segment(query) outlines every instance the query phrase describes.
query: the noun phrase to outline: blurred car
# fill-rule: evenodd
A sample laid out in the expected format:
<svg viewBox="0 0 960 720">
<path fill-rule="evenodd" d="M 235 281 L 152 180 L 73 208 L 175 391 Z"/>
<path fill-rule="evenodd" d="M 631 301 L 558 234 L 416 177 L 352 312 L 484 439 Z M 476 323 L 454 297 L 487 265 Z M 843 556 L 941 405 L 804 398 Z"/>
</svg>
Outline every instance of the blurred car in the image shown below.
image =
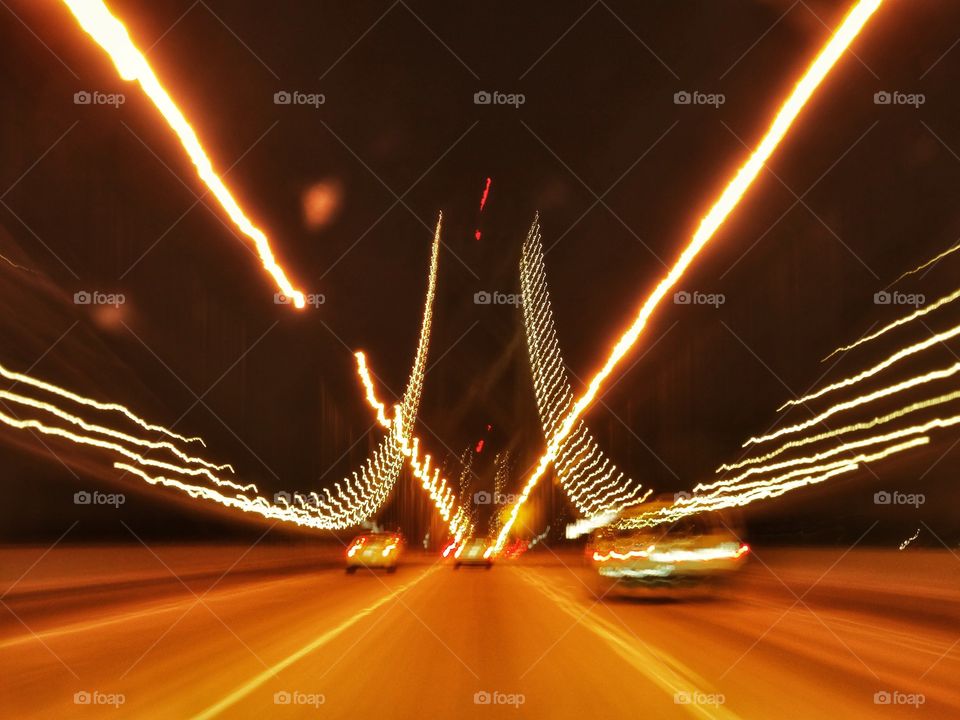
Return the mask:
<svg viewBox="0 0 960 720">
<path fill-rule="evenodd" d="M 467 539 L 458 547 L 454 553 L 454 569 L 458 569 L 462 565 L 479 566 L 483 566 L 487 569 L 491 568 L 493 564 L 494 547 L 492 542 L 486 538 L 475 537 Z"/>
<path fill-rule="evenodd" d="M 631 527 L 631 521 L 644 514 L 657 511 L 673 504 L 672 496 L 669 500 L 658 500 L 631 507 L 609 526 L 595 531 L 587 550 L 588 558 L 603 581 L 609 586 L 608 591 L 628 591 L 633 588 L 688 587 L 728 577 L 740 568 L 751 548 L 739 540 L 731 525 L 715 512 L 701 513 L 653 527 Z"/>
<path fill-rule="evenodd" d="M 384 568 L 387 572 L 391 573 L 396 571 L 399 558 L 402 552 L 404 543 L 403 536 L 399 533 L 392 533 L 384 532 L 363 534 L 354 538 L 348 547 L 346 553 L 346 573 L 354 573 L 359 568 Z"/>
</svg>

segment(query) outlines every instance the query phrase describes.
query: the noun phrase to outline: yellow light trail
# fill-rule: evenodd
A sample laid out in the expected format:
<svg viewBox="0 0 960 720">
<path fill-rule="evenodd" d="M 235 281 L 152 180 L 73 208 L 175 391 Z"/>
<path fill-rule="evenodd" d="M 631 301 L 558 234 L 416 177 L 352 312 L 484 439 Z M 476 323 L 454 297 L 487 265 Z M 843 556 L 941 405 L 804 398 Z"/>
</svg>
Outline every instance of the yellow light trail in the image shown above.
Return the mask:
<svg viewBox="0 0 960 720">
<path fill-rule="evenodd" d="M 644 528 L 676 521 L 684 517 L 699 513 L 744 506 L 756 501 L 776 498 L 798 488 L 818 484 L 838 475 L 850 473 L 860 468 L 863 464 L 880 460 L 910 449 L 929 444 L 931 438 L 923 436 L 905 442 L 892 445 L 872 453 L 862 453 L 849 459 L 789 472 L 763 481 L 725 488 L 718 488 L 712 494 L 678 499 L 674 505 L 631 518 L 618 521 L 617 526 L 624 528 Z"/>
<path fill-rule="evenodd" d="M 925 340 L 897 351 L 883 361 L 872 367 L 853 376 L 826 386 L 819 390 L 801 397 L 786 402 L 778 408 L 778 412 L 788 407 L 806 403 L 839 389 L 849 387 L 875 375 L 904 359 L 960 335 L 960 324 L 949 330 L 936 334 Z"/>
<path fill-rule="evenodd" d="M 960 390 L 915 403 L 898 410 L 865 422 L 852 424 L 833 430 L 786 443 L 775 450 L 761 456 L 752 457 L 736 463 L 720 465 L 717 469 L 716 473 L 735 470 L 748 466 L 768 461 L 789 450 L 820 442 L 835 437 L 854 432 L 864 431 L 900 418 L 912 413 L 923 410 L 945 403 L 960 399 Z"/>
<path fill-rule="evenodd" d="M 559 346 L 548 289 L 538 216 L 534 221 L 523 246 L 520 270 L 524 327 L 535 396 L 545 440 L 553 436 L 573 404 L 574 397 Z M 554 464 L 559 482 L 574 507 L 587 518 L 602 517 L 644 500 L 652 491 L 642 492 L 642 484 L 625 476 L 604 454 L 582 419 L 558 447 Z"/>
<path fill-rule="evenodd" d="M 918 267 L 904 273 L 895 281 L 895 283 L 932 265 L 944 258 L 960 249 L 960 243 L 957 243 L 945 251 L 942 252 L 930 260 L 922 264 Z"/>
<path fill-rule="evenodd" d="M 131 39 L 124 24 L 112 14 L 102 0 L 61 0 L 74 15 L 80 25 L 109 55 L 122 79 L 129 81 L 137 81 L 176 135 L 197 170 L 198 175 L 216 198 L 233 223 L 253 244 L 264 267 L 283 294 L 293 299 L 295 308 L 305 308 L 305 295 L 293 286 L 283 269 L 276 260 L 267 237 L 246 215 L 213 167 L 212 163 L 191 125 L 158 79 L 147 60 Z"/>
<path fill-rule="evenodd" d="M 402 452 L 407 458 L 412 472 L 434 503 L 441 516 L 448 525 L 456 541 L 469 534 L 471 530 L 467 511 L 461 506 L 457 506 L 454 493 L 448 480 L 442 476 L 439 467 L 431 475 L 430 468 L 432 460 L 430 455 L 426 454 L 421 462 L 419 450 L 420 439 L 410 431 L 399 433 L 398 428 L 405 423 L 401 406 L 397 405 L 392 419 L 385 411 L 385 405 L 377 397 L 365 355 L 361 350 L 354 353 L 357 363 L 357 370 L 368 404 L 376 411 L 379 424 L 383 427 L 403 435 Z M 407 437 L 413 438 L 410 442 L 405 441 Z"/>
<path fill-rule="evenodd" d="M 856 449 L 884 443 L 913 435 L 923 434 L 933 429 L 943 429 L 960 424 L 960 414 L 946 418 L 936 418 L 924 423 L 882 434 L 840 444 L 828 450 L 810 456 L 800 457 L 772 464 L 753 467 L 736 476 L 705 484 L 701 483 L 694 487 L 694 493 L 735 485 L 748 477 L 799 465 L 810 465 L 825 459 Z"/>
<path fill-rule="evenodd" d="M 151 424 L 136 415 L 125 406 L 114 403 L 103 403 L 76 394 L 54 384 L 40 380 L 24 374 L 12 371 L 0 364 L 0 375 L 17 383 L 25 384 L 70 400 L 76 403 L 104 411 L 119 412 L 144 429 L 164 434 L 168 436 L 186 443 L 197 442 L 205 446 L 204 441 L 198 437 L 184 437 L 164 427 Z"/>
<path fill-rule="evenodd" d="M 905 325 L 938 309 L 960 298 L 960 289 L 948 295 L 925 307 L 916 311 L 910 315 L 899 319 L 888 324 L 875 332 L 864 337 L 852 344 L 840 347 L 836 349 L 828 355 L 823 358 L 822 362 L 827 360 L 835 355 L 848 351 L 875 339 L 898 327 Z"/>
<path fill-rule="evenodd" d="M 171 443 L 166 441 L 155 442 L 140 438 L 96 424 L 91 424 L 78 417 L 44 401 L 40 401 L 14 393 L 0 390 L 0 398 L 19 404 L 43 410 L 87 431 L 109 436 L 125 442 L 153 449 L 160 449 L 167 450 L 188 464 L 198 464 L 212 470 L 222 471 L 227 470 L 233 473 L 235 469 L 229 464 L 215 464 L 198 457 L 188 455 Z M 240 489 L 255 488 L 255 486 L 247 486 Z"/>
<path fill-rule="evenodd" d="M 742 446 L 766 442 L 781 436 L 798 432 L 813 426 L 836 414 L 903 391 L 923 384 L 953 376 L 960 371 L 960 362 L 951 366 L 914 377 L 896 384 L 853 399 L 836 404 L 808 421 L 783 428 L 772 433 L 748 439 Z"/>
<path fill-rule="evenodd" d="M 883 0 L 859 0 L 800 79 L 787 99 L 781 107 L 758 147 L 739 170 L 699 225 L 693 237 L 676 262 L 642 305 L 633 323 L 617 342 L 603 365 L 590 381 L 586 391 L 576 402 L 557 433 L 551 440 L 521 492 L 497 538 L 496 549 L 502 548 L 522 506 L 555 457 L 560 445 L 595 399 L 603 383 L 636 342 L 653 312 L 670 290 L 674 288 L 687 269 L 740 201 L 815 91 L 876 10 L 881 6 Z"/>
</svg>

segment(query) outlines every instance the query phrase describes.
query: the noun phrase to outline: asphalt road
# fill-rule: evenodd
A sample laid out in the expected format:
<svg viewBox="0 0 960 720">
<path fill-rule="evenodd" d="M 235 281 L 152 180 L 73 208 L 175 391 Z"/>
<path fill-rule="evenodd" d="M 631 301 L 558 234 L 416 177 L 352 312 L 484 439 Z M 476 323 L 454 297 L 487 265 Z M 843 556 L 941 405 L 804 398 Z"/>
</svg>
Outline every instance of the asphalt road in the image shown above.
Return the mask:
<svg viewBox="0 0 960 720">
<path fill-rule="evenodd" d="M 0 665 L 4 668 L 0 704 L 4 718 L 285 718 L 789 718 L 960 717 L 960 559 L 949 553 L 844 550 L 759 551 L 731 586 L 676 598 L 659 593 L 640 598 L 597 598 L 592 576 L 576 554 L 529 553 L 522 561 L 460 571 L 426 556 L 410 557 L 395 575 L 369 572 L 348 576 L 339 568 L 272 562 L 230 566 L 243 550 L 193 548 L 189 553 L 156 550 L 151 577 L 133 574 L 113 557 L 117 582 L 101 567 L 95 584 L 77 582 L 101 552 L 44 556 L 24 550 L 8 556 L 0 616 Z M 42 574 L 49 561 L 62 570 L 55 577 Z"/>
</svg>

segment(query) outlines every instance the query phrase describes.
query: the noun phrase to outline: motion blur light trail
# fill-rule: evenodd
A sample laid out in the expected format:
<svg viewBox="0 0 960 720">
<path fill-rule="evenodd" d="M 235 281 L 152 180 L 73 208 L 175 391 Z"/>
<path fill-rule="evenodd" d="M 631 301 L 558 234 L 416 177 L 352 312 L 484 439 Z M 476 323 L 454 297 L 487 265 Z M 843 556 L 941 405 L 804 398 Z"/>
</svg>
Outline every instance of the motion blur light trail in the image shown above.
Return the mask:
<svg viewBox="0 0 960 720">
<path fill-rule="evenodd" d="M 960 249 L 960 241 L 946 250 L 940 253 L 928 261 L 915 268 L 904 273 L 894 282 L 896 282 L 921 271 L 931 266 Z"/>
<path fill-rule="evenodd" d="M 136 415 L 126 407 L 115 403 L 102 403 L 76 394 L 56 385 L 34 378 L 30 376 L 12 371 L 0 364 L 0 375 L 17 383 L 22 383 L 65 398 L 77 403 L 105 411 L 119 412 L 146 430 L 161 433 L 186 443 L 195 442 L 206 445 L 200 437 L 185 437 L 161 426 L 151 424 Z"/>
<path fill-rule="evenodd" d="M 198 175 L 215 197 L 237 228 L 252 241 L 264 268 L 270 274 L 281 293 L 293 299 L 294 307 L 305 308 L 305 295 L 293 286 L 283 269 L 276 260 L 267 237 L 246 215 L 213 167 L 212 163 L 192 127 L 156 76 L 147 60 L 131 39 L 124 25 L 115 17 L 101 0 L 61 0 L 73 14 L 81 26 L 108 54 L 114 63 L 119 74 L 125 81 L 137 81 L 177 136 L 186 152 L 197 169 Z"/>
<path fill-rule="evenodd" d="M 156 442 L 134 436 L 120 430 L 89 422 L 50 403 L 7 391 L 0 391 L 0 398 L 52 415 L 91 434 L 84 434 L 48 424 L 35 418 L 21 419 L 0 411 L 0 422 L 18 430 L 31 430 L 68 440 L 79 445 L 96 447 L 126 459 L 112 463 L 114 467 L 137 476 L 148 483 L 178 490 L 192 498 L 211 501 L 229 508 L 307 527 L 327 529 L 342 529 L 356 526 L 373 515 L 386 500 L 400 472 L 410 440 L 409 432 L 418 411 L 429 346 L 442 218 L 438 221 L 433 242 L 427 294 L 416 355 L 404 395 L 396 411 L 396 420 L 387 436 L 359 470 L 341 483 L 334 483 L 336 495 L 327 488 L 307 494 L 277 493 L 273 502 L 261 496 L 251 497 L 245 493 L 259 493 L 255 484 L 241 485 L 218 477 L 213 470 L 233 469 L 228 465 L 219 465 L 188 455 L 168 441 Z M 148 423 L 121 405 L 96 402 L 49 383 L 0 367 L 0 374 L 13 381 L 54 394 L 99 411 L 120 412 L 140 427 L 188 442 L 200 438 L 184 438 L 163 427 Z M 186 464 L 180 465 L 148 458 L 127 445 L 167 451 Z M 178 476 L 203 477 L 216 487 L 199 485 L 166 475 L 151 476 L 143 467 L 156 467 Z M 450 499 L 438 493 L 438 504 L 448 508 Z M 428 473 L 429 461 L 419 470 L 425 477 Z M 235 490 L 235 495 L 225 495 L 220 488 Z M 113 440 L 105 440 L 95 435 L 105 435 Z"/>
<path fill-rule="evenodd" d="M 407 460 L 413 474 L 434 503 L 443 520 L 447 522 L 455 543 L 470 533 L 471 523 L 467 512 L 462 505 L 457 506 L 456 495 L 447 479 L 442 476 L 440 467 L 430 473 L 432 458 L 428 453 L 421 461 L 419 451 L 420 439 L 409 431 L 404 435 L 413 439 L 402 444 L 402 451 Z M 379 424 L 386 429 L 394 431 L 404 423 L 402 411 L 397 405 L 393 419 L 385 413 L 385 406 L 377 397 L 365 356 L 361 350 L 355 354 L 358 374 L 365 391 L 365 396 L 369 404 L 376 412 Z"/>
<path fill-rule="evenodd" d="M 523 246 L 520 269 L 523 320 L 537 406 L 546 442 L 557 433 L 562 420 L 570 410 L 574 398 L 559 347 L 547 282 L 539 221 L 536 217 Z M 603 517 L 646 499 L 651 491 L 642 494 L 642 484 L 626 477 L 603 453 L 582 419 L 577 428 L 559 444 L 555 463 L 556 473 L 562 487 L 577 510 L 586 517 Z M 577 527 L 590 528 L 590 522 Z"/>
<path fill-rule="evenodd" d="M 819 390 L 799 398 L 789 400 L 777 409 L 782 410 L 788 407 L 803 404 L 837 390 L 849 387 L 875 375 L 904 359 L 936 345 L 941 344 L 960 335 L 960 324 L 949 330 L 936 334 L 925 340 L 897 351 L 878 364 L 853 376 L 831 384 Z"/>
<path fill-rule="evenodd" d="M 882 0 L 859 0 L 800 79 L 780 109 L 759 145 L 746 162 L 737 172 L 710 210 L 703 218 L 693 237 L 674 265 L 641 306 L 633 323 L 616 343 L 601 368 L 589 382 L 587 390 L 577 401 L 552 439 L 522 491 L 497 539 L 496 548 L 502 548 L 522 505 L 556 456 L 560 445 L 595 399 L 601 386 L 637 341 L 651 315 L 670 290 L 674 288 L 687 269 L 737 205 L 818 87 L 876 10 L 880 7 Z"/>
<path fill-rule="evenodd" d="M 786 443 L 775 450 L 764 455 L 750 458 L 735 463 L 720 465 L 715 472 L 735 470 L 746 466 L 768 461 L 791 449 L 797 448 L 849 433 L 867 430 L 900 418 L 912 413 L 924 410 L 945 403 L 960 399 L 960 391 L 956 391 L 933 398 L 915 403 L 898 410 L 868 421 L 849 425 L 833 430 Z"/>
<path fill-rule="evenodd" d="M 757 437 L 751 437 L 744 443 L 743 447 L 753 444 L 758 444 L 772 440 L 787 434 L 799 432 L 821 423 L 836 414 L 898 393 L 930 382 L 951 377 L 960 372 L 960 363 L 955 363 L 947 368 L 932 371 L 923 375 L 913 377 L 893 385 L 834 405 L 807 421 L 779 429 L 780 430 Z"/>
<path fill-rule="evenodd" d="M 679 497 L 672 506 L 618 521 L 617 526 L 624 528 L 651 527 L 676 521 L 693 514 L 745 506 L 756 501 L 773 499 L 800 488 L 821 483 L 836 476 L 853 472 L 868 463 L 878 461 L 907 450 L 929 444 L 930 438 L 925 436 L 889 446 L 870 454 L 863 453 L 842 460 L 795 470 L 765 480 L 728 487 L 721 487 L 708 494 L 692 496 L 688 498 Z"/>
<path fill-rule="evenodd" d="M 875 332 L 865 336 L 856 342 L 848 345 L 838 348 L 822 359 L 824 361 L 838 354 L 843 353 L 869 342 L 885 334 L 890 331 L 907 324 L 936 310 L 960 298 L 960 289 L 950 294 L 923 308 L 919 309 L 910 315 L 892 322 L 884 326 Z"/>
</svg>

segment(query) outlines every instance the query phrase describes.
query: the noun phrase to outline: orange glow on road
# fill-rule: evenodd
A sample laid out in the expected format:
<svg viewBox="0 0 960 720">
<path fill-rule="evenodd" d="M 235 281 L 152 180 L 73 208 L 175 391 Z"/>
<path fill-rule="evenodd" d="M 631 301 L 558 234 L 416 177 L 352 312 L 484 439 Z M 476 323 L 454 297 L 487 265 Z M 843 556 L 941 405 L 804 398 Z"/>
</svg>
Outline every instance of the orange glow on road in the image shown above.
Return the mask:
<svg viewBox="0 0 960 720">
<path fill-rule="evenodd" d="M 131 39 L 124 24 L 112 14 L 102 0 L 62 0 L 73 14 L 81 26 L 109 55 L 122 79 L 129 81 L 137 81 L 176 135 L 196 168 L 199 176 L 235 225 L 253 244 L 266 271 L 271 275 L 277 287 L 285 296 L 291 297 L 296 308 L 305 308 L 305 295 L 293 286 L 283 269 L 276 260 L 267 237 L 245 214 L 214 168 L 193 128 L 157 77 L 147 60 Z"/>
<path fill-rule="evenodd" d="M 555 457 L 561 444 L 596 398 L 604 382 L 635 344 L 655 309 L 676 285 L 690 265 L 712 238 L 752 184 L 815 91 L 879 6 L 883 0 L 859 0 L 802 76 L 777 114 L 758 147 L 738 171 L 709 211 L 703 218 L 693 237 L 674 265 L 662 279 L 641 306 L 632 324 L 616 343 L 602 366 L 589 382 L 586 392 L 579 398 L 548 446 L 525 485 L 498 537 L 496 547 L 502 548 L 522 506 Z"/>
</svg>

